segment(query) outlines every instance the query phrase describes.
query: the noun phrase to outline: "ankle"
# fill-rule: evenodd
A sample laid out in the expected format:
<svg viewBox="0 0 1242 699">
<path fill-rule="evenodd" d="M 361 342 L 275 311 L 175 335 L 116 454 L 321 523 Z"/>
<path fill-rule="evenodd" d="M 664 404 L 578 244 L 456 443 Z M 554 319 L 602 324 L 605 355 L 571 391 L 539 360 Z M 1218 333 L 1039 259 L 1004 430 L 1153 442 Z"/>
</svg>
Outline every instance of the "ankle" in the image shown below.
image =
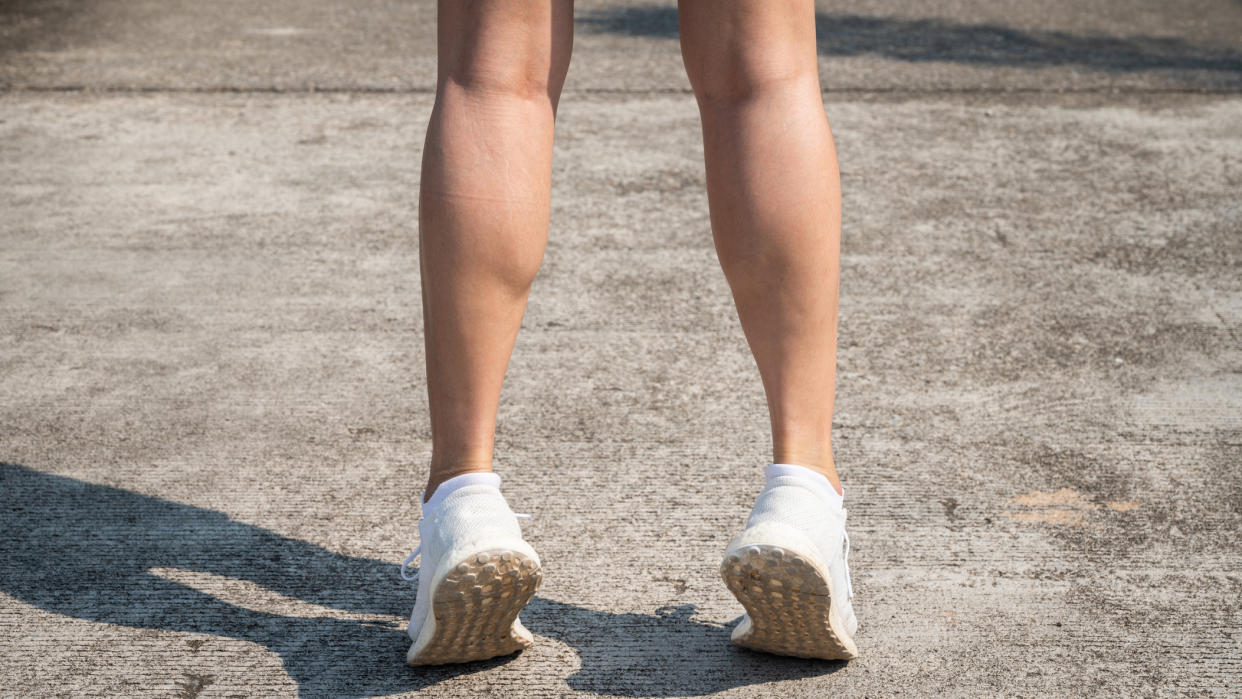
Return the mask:
<svg viewBox="0 0 1242 699">
<path fill-rule="evenodd" d="M 424 517 L 430 517 L 451 494 L 462 488 L 481 485 L 496 488 L 500 488 L 500 478 L 497 474 L 490 472 L 468 472 L 448 479 L 438 485 L 434 492 L 427 496 L 423 503 L 422 512 Z"/>
<path fill-rule="evenodd" d="M 837 473 L 830 448 L 822 452 L 814 452 L 786 450 L 775 450 L 773 463 L 782 464 L 798 465 L 816 472 L 826 477 L 834 489 L 839 494 L 843 494 L 843 487 Z"/>
<path fill-rule="evenodd" d="M 843 508 L 844 493 L 831 483 L 823 473 L 797 464 L 774 463 L 765 468 L 765 480 L 770 483 L 773 479 L 792 477 L 810 484 L 837 509 Z"/>
<path fill-rule="evenodd" d="M 492 466 L 490 460 L 484 463 L 460 463 L 449 466 L 438 466 L 433 462 L 423 495 L 424 504 L 431 499 L 441 484 L 455 477 L 471 473 L 493 473 Z"/>
</svg>

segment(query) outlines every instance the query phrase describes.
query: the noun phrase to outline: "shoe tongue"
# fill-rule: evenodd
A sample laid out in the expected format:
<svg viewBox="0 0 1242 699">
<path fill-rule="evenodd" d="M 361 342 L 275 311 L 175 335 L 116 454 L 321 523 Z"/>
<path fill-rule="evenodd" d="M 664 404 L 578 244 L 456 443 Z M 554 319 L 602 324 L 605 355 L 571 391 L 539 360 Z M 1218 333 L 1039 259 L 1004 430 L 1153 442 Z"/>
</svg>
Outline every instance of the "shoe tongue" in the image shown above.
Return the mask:
<svg viewBox="0 0 1242 699">
<path fill-rule="evenodd" d="M 489 472 L 480 472 L 476 473 L 468 473 L 453 477 L 437 486 L 430 500 L 423 504 L 422 508 L 423 518 L 429 517 L 443 502 L 450 494 L 464 487 L 476 485 L 486 485 L 499 489 L 501 480 L 497 474 Z"/>
</svg>

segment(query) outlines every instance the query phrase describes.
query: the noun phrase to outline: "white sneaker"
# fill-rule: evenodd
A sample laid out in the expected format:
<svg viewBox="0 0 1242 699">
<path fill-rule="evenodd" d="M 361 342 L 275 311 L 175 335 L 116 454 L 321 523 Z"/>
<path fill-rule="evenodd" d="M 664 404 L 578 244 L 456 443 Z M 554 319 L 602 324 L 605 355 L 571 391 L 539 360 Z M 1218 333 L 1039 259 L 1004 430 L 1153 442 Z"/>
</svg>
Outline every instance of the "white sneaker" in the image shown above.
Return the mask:
<svg viewBox="0 0 1242 699">
<path fill-rule="evenodd" d="M 731 638 L 736 645 L 781 655 L 833 659 L 857 658 L 858 652 L 853 639 L 858 624 L 851 604 L 853 593 L 848 568 L 848 536 L 845 531 L 846 509 L 827 499 L 812 480 L 786 475 L 772 477 L 771 473 L 756 502 L 744 530 L 729 543 L 720 571 L 725 583 L 747 611 Z"/>
<path fill-rule="evenodd" d="M 401 566 L 402 578 L 420 580 L 407 634 L 413 642 L 405 658 L 411 666 L 475 661 L 512 653 L 533 645 L 533 637 L 518 618 L 518 613 L 531 599 L 543 578 L 539 559 L 532 547 L 523 540 L 517 518 L 496 486 L 470 484 L 450 492 L 429 515 L 419 520 L 420 544 Z M 421 553 L 422 562 L 416 575 L 407 576 L 406 567 Z"/>
</svg>

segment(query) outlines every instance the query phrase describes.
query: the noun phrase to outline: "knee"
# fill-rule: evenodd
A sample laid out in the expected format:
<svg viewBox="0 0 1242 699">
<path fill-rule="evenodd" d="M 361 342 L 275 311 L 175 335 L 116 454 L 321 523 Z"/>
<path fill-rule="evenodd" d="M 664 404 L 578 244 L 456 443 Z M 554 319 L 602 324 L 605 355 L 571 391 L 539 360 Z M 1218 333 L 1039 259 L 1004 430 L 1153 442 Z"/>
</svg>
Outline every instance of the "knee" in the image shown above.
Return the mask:
<svg viewBox="0 0 1242 699">
<path fill-rule="evenodd" d="M 547 17 L 548 8 L 532 10 L 519 3 L 510 7 L 487 4 L 463 3 L 445 8 L 440 28 L 437 80 L 439 89 L 450 87 L 476 95 L 525 100 L 557 100 L 567 72 L 573 37 L 555 22 L 563 23 L 564 17 Z"/>
<path fill-rule="evenodd" d="M 688 77 L 697 100 L 702 104 L 724 106 L 735 105 L 751 101 L 763 95 L 785 90 L 819 90 L 817 65 L 814 60 L 808 61 L 804 57 L 791 55 L 777 46 L 766 50 L 746 50 L 722 52 L 693 60 L 687 59 L 685 63 Z"/>
<path fill-rule="evenodd" d="M 818 58 L 814 22 L 808 6 L 759 1 L 746 3 L 683 2 L 678 5 L 686 11 L 680 38 L 680 47 L 687 76 L 699 102 L 728 104 L 748 101 L 773 91 L 811 87 L 818 91 Z"/>
<path fill-rule="evenodd" d="M 535 100 L 556 99 L 559 95 L 559 87 L 554 86 L 548 75 L 549 68 L 535 57 L 517 58 L 500 56 L 483 51 L 466 52 L 441 69 L 439 84 L 441 90 L 450 88 L 476 95 L 528 101 Z"/>
</svg>

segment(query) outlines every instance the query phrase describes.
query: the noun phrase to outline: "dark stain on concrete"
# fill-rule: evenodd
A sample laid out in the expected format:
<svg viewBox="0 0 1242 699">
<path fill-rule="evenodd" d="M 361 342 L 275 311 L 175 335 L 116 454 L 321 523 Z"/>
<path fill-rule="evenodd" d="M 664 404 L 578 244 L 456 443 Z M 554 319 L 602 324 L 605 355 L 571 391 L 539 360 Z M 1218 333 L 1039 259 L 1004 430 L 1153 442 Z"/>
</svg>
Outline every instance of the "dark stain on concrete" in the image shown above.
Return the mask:
<svg viewBox="0 0 1242 699">
<path fill-rule="evenodd" d="M 187 673 L 184 677 L 177 682 L 177 692 L 175 696 L 179 699 L 194 699 L 200 695 L 209 685 L 213 683 L 213 676 L 209 675 L 191 674 Z"/>
<path fill-rule="evenodd" d="M 666 576 L 652 578 L 654 581 L 670 583 L 674 585 L 675 592 L 678 596 L 684 594 L 688 587 L 687 581 L 683 579 Z"/>
<path fill-rule="evenodd" d="M 959 504 L 957 500 L 953 498 L 946 498 L 939 501 L 944 508 L 946 518 L 950 520 L 954 520 L 957 518 L 956 511 L 959 506 Z"/>
</svg>

